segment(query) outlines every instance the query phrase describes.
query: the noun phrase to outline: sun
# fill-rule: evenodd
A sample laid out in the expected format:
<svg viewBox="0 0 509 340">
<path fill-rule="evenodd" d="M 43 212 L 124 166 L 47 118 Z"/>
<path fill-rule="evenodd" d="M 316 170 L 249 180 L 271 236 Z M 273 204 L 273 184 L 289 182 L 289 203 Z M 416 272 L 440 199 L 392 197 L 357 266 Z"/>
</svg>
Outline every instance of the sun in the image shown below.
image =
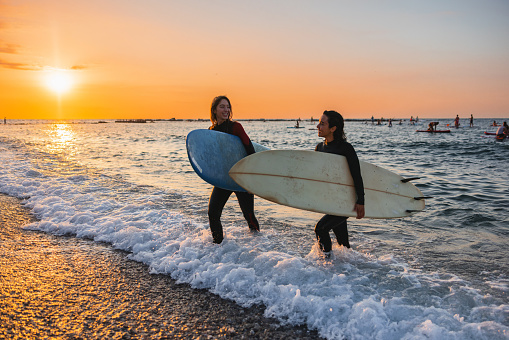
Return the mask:
<svg viewBox="0 0 509 340">
<path fill-rule="evenodd" d="M 52 70 L 47 72 L 45 79 L 45 83 L 48 88 L 59 95 L 66 93 L 72 88 L 73 83 L 73 79 L 70 71 L 61 69 Z"/>
</svg>

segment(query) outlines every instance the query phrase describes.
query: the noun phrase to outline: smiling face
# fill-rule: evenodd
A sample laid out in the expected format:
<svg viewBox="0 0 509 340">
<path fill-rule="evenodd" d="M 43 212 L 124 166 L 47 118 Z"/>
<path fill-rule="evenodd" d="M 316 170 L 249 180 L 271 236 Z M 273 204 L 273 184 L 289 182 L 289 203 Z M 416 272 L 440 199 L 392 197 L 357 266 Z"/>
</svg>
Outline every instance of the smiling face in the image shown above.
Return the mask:
<svg viewBox="0 0 509 340">
<path fill-rule="evenodd" d="M 226 99 L 222 99 L 218 104 L 215 109 L 214 111 L 216 116 L 217 122 L 218 126 L 219 125 L 230 118 L 231 109 L 229 101 Z"/>
<path fill-rule="evenodd" d="M 328 118 L 325 114 L 323 115 L 322 115 L 319 122 L 317 126 L 318 132 L 318 136 L 321 137 L 325 138 L 328 142 L 330 142 L 334 140 L 334 136 L 333 134 L 336 129 L 336 125 L 331 128 L 329 126 Z"/>
</svg>

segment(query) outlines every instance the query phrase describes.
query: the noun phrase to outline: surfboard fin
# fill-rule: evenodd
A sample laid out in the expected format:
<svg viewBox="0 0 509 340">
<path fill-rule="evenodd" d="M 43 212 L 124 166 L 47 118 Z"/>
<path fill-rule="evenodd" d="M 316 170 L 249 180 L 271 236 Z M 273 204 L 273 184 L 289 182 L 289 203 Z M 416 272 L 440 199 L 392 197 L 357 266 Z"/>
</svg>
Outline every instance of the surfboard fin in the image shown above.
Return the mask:
<svg viewBox="0 0 509 340">
<path fill-rule="evenodd" d="M 420 177 L 415 177 L 411 178 L 406 178 L 401 180 L 401 182 L 406 183 L 410 181 L 420 179 Z"/>
<path fill-rule="evenodd" d="M 432 197 L 428 196 L 425 196 L 421 197 L 414 197 L 415 200 L 419 200 L 428 199 L 434 198 Z"/>
</svg>

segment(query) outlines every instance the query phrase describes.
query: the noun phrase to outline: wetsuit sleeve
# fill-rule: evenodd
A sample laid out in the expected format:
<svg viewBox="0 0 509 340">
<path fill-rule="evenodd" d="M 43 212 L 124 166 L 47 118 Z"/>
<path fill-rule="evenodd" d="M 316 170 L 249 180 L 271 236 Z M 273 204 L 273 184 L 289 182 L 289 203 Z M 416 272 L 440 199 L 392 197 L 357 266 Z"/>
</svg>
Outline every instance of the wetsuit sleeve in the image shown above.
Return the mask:
<svg viewBox="0 0 509 340">
<path fill-rule="evenodd" d="M 353 147 L 349 143 L 345 151 L 345 156 L 347 160 L 352 177 L 354 181 L 354 185 L 357 196 L 357 204 L 364 205 L 364 189 L 362 175 L 361 177 L 360 164 L 357 155 Z"/>
<path fill-rule="evenodd" d="M 241 140 L 245 148 L 248 155 L 255 153 L 255 150 L 250 139 L 246 133 L 245 132 L 241 124 L 237 122 L 236 121 L 233 125 L 233 135 L 234 135 L 238 136 Z"/>
</svg>

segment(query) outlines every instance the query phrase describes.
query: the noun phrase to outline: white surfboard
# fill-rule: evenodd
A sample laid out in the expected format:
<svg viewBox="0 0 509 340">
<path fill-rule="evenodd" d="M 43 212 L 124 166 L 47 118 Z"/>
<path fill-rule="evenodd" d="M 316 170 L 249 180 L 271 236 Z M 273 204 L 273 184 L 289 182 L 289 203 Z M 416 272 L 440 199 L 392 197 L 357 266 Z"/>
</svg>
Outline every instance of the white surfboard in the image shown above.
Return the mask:
<svg viewBox="0 0 509 340">
<path fill-rule="evenodd" d="M 355 189 L 346 158 L 335 154 L 312 151 L 292 150 L 272 150 L 254 154 L 241 160 L 234 165 L 229 172 L 230 176 L 242 187 L 249 192 L 268 200 L 284 205 L 301 209 L 339 216 L 357 216 L 353 210 L 356 199 Z M 365 195 L 365 217 L 384 219 L 405 217 L 424 209 L 425 205 L 424 198 L 420 190 L 401 176 L 395 173 L 366 162 L 360 161 L 361 173 L 363 179 Z"/>
</svg>

